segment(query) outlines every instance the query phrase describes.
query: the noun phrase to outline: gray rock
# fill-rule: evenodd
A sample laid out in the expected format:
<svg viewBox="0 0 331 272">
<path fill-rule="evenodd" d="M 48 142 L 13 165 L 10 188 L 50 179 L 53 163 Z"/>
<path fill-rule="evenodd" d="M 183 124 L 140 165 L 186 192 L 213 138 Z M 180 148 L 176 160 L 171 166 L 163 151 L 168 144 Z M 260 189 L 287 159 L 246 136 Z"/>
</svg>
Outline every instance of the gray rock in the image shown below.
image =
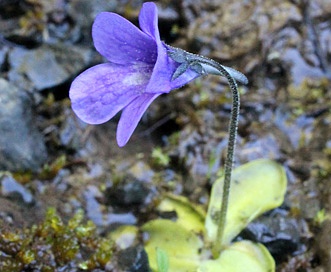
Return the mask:
<svg viewBox="0 0 331 272">
<path fill-rule="evenodd" d="M 36 171 L 44 163 L 46 158 L 47 158 L 46 149 L 43 137 L 34 124 L 33 116 L 31 108 L 31 102 L 27 94 L 0 77 L 0 131 L 1 135 L 0 140 L 0 170 L 7 170 L 11 171 L 28 170 Z"/>
<path fill-rule="evenodd" d="M 1 49 L 0 47 L 0 70 L 2 70 L 4 68 L 6 59 L 6 55 L 8 50 L 6 47 L 2 47 Z"/>
<path fill-rule="evenodd" d="M 65 117 L 62 126 L 61 126 L 59 131 L 60 143 L 68 149 L 79 150 L 77 149 L 83 148 L 84 144 L 84 131 L 86 131 L 88 125 L 75 116 L 74 115 L 71 109 L 67 108 L 66 110 L 65 108 L 64 113 L 63 113 Z"/>
<path fill-rule="evenodd" d="M 31 205 L 35 202 L 32 194 L 22 185 L 15 180 L 12 176 L 8 175 L 4 175 L 1 180 L 1 192 L 3 196 L 16 200 L 24 204 Z"/>
<path fill-rule="evenodd" d="M 77 24 L 84 29 L 90 28 L 94 20 L 98 13 L 105 11 L 114 11 L 118 9 L 120 5 L 117 1 L 101 0 L 96 0 L 92 1 L 86 0 L 72 0 L 68 5 L 68 12 Z"/>
<path fill-rule="evenodd" d="M 68 45 L 62 44 L 55 45 L 44 45 L 36 49 L 30 50 L 17 47 L 12 49 L 9 54 L 9 62 L 10 70 L 8 74 L 9 80 L 21 88 L 40 91 L 45 89 L 54 87 L 64 83 L 68 80 L 76 75 L 87 66 L 91 57 L 91 50 L 75 47 L 68 47 Z"/>
</svg>

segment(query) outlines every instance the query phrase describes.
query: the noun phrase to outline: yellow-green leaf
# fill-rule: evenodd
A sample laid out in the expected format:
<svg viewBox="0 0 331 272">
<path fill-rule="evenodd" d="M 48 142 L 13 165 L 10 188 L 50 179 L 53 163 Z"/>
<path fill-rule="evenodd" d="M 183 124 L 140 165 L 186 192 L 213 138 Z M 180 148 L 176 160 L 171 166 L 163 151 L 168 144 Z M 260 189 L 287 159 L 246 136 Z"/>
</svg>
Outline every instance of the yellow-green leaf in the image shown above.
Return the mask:
<svg viewBox="0 0 331 272">
<path fill-rule="evenodd" d="M 275 271 L 275 263 L 272 257 L 267 249 L 261 244 L 248 241 L 241 241 L 232 244 L 228 247 L 223 250 L 219 258 L 215 260 L 208 260 L 203 262 L 200 266 L 197 271 L 200 272 L 220 272 L 218 271 L 227 272 L 271 272 Z"/>
<path fill-rule="evenodd" d="M 148 237 L 148 239 L 145 244 L 145 249 L 148 255 L 151 267 L 153 271 L 157 271 L 157 255 L 156 250 L 158 248 L 165 252 L 169 258 L 169 271 L 183 272 L 186 271 L 196 271 L 200 261 L 199 252 L 203 245 L 202 240 L 196 234 L 177 223 L 170 220 L 160 219 L 155 219 L 143 225 L 142 229 Z"/>
<path fill-rule="evenodd" d="M 172 195 L 167 195 L 160 203 L 157 208 L 160 211 L 175 211 L 177 215 L 177 220 L 176 222 L 184 227 L 189 230 L 191 230 L 197 233 L 203 233 L 205 228 L 204 223 L 206 215 L 205 211 L 199 206 L 194 204 L 184 197 Z"/>
<path fill-rule="evenodd" d="M 278 207 L 283 201 L 286 190 L 287 180 L 283 167 L 274 161 L 265 159 L 261 159 L 246 164 L 234 170 L 232 177 L 231 189 L 229 199 L 229 203 L 225 229 L 222 242 L 223 245 L 228 245 L 235 236 L 239 234 L 242 229 L 246 227 L 248 223 L 263 213 L 271 209 Z M 220 206 L 223 188 L 223 178 L 220 178 L 214 183 L 205 224 L 208 241 L 215 241 L 217 230 L 217 217 L 219 216 Z"/>
</svg>

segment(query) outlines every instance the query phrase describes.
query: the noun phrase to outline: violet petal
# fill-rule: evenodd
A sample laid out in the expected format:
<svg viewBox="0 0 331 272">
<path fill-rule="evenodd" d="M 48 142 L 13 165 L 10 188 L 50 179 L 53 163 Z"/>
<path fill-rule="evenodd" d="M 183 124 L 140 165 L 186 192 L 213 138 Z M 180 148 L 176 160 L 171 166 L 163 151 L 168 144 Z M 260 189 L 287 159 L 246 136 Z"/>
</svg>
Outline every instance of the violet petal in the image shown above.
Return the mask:
<svg viewBox="0 0 331 272">
<path fill-rule="evenodd" d="M 127 105 L 136 98 L 140 96 L 142 92 L 146 87 L 149 77 L 151 67 L 138 66 L 125 66 L 109 63 L 105 63 L 92 67 L 81 74 L 73 81 L 70 90 L 70 97 L 73 109 L 77 116 L 85 122 L 91 124 L 98 124 L 106 122 Z"/>
<path fill-rule="evenodd" d="M 161 93 L 155 94 L 148 94 L 146 93 L 141 95 L 131 102 L 123 111 L 120 120 L 118 124 L 117 132 L 116 137 L 117 135 L 117 142 L 120 147 L 124 146 L 128 141 L 139 122 L 142 116 L 148 107 Z"/>
<path fill-rule="evenodd" d="M 186 84 L 192 80 L 199 76 L 199 74 L 189 69 L 176 79 L 172 81 L 172 77 L 175 72 L 180 64 L 174 61 L 168 57 L 166 48 L 161 41 L 157 41 L 158 47 L 158 57 L 155 65 L 153 71 L 151 78 L 147 86 L 146 92 L 150 93 L 154 93 L 158 92 L 167 93 L 174 89 L 179 88 Z"/>
<path fill-rule="evenodd" d="M 126 64 L 126 65 L 138 62 L 143 62 L 151 64 L 155 64 L 157 53 L 156 42 L 150 36 L 143 32 L 126 19 L 114 13 L 108 12 L 101 12 L 95 19 L 92 29 L 92 34 L 95 47 L 99 53 L 111 62 L 119 64 Z"/>
<path fill-rule="evenodd" d="M 160 38 L 158 27 L 158 14 L 156 4 L 149 2 L 144 4 L 139 15 L 139 20 L 140 26 L 142 30 L 150 35 L 155 39 L 157 46 L 157 58 L 150 81 L 145 92 L 150 93 L 168 93 L 173 89 L 178 88 L 184 85 L 195 78 L 199 76 L 197 73 L 189 69 L 182 75 L 174 81 L 171 80 L 174 73 L 179 65 L 168 56 L 167 51 L 167 47 L 163 43 Z"/>
<path fill-rule="evenodd" d="M 155 4 L 151 2 L 146 2 L 148 3 L 144 3 L 141 9 L 139 16 L 139 24 L 142 31 L 150 35 L 153 39 L 160 40 L 160 36 L 158 26 L 158 12 L 157 8 Z"/>
</svg>

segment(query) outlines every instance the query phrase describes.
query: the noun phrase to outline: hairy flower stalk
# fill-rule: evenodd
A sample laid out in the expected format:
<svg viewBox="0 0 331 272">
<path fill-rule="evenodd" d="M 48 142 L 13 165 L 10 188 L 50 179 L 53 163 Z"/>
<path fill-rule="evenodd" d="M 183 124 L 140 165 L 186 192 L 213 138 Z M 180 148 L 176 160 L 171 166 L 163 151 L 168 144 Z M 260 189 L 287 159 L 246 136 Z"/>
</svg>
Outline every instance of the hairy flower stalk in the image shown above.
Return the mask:
<svg viewBox="0 0 331 272">
<path fill-rule="evenodd" d="M 238 120 L 239 110 L 239 96 L 236 81 L 247 84 L 248 80 L 243 74 L 232 68 L 224 66 L 211 59 L 190 53 L 184 50 L 167 45 L 161 41 L 158 28 L 157 7 L 153 2 L 145 2 L 139 15 L 140 30 L 126 19 L 114 13 L 108 12 L 101 12 L 95 20 L 92 29 L 92 37 L 97 50 L 108 62 L 94 66 L 85 71 L 76 78 L 71 85 L 69 93 L 73 110 L 80 119 L 89 124 L 100 124 L 106 122 L 115 116 L 118 112 L 122 111 L 116 134 L 118 145 L 122 147 L 127 143 L 147 108 L 159 95 L 168 93 L 172 90 L 181 87 L 197 77 L 209 74 L 225 76 L 232 91 L 233 101 L 229 131 L 229 138 L 225 170 L 224 184 L 218 232 L 212 253 L 216 258 L 220 253 L 228 203 Z"/>
<path fill-rule="evenodd" d="M 173 79 L 175 79 L 185 72 L 185 70 L 190 68 L 201 75 L 208 74 L 207 73 L 225 76 L 232 92 L 232 106 L 229 127 L 229 137 L 227 151 L 227 155 L 225 163 L 224 179 L 222 200 L 221 203 L 220 214 L 218 217 L 218 221 L 217 238 L 213 246 L 212 251 L 214 257 L 217 258 L 221 252 L 222 242 L 222 238 L 225 226 L 230 192 L 232 169 L 234 161 L 234 156 L 237 133 L 239 115 L 240 105 L 240 99 L 237 84 L 234 78 L 247 85 L 248 81 L 247 78 L 241 73 L 229 67 L 226 67 L 211 59 L 184 51 L 184 50 L 169 46 L 169 56 L 181 64 L 174 73 Z"/>
</svg>

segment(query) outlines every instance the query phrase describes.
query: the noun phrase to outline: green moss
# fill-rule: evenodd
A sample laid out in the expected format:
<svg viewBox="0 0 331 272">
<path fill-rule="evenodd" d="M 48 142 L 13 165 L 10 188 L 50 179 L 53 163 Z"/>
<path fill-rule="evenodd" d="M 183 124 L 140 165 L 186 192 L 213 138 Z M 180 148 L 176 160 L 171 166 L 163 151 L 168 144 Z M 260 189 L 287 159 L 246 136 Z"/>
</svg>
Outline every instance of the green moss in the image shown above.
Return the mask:
<svg viewBox="0 0 331 272">
<path fill-rule="evenodd" d="M 1 233 L 0 240 L 0 271 L 22 271 L 26 269 L 42 271 L 54 271 L 62 268 L 79 269 L 83 270 L 104 269 L 106 272 L 106 266 L 111 260 L 114 249 L 112 240 L 108 238 L 102 238 L 97 234 L 95 225 L 90 221 L 83 223 L 84 216 L 82 211 L 79 212 L 65 224 L 56 213 L 54 209 L 50 208 L 47 213 L 44 221 L 40 224 L 16 233 L 6 230 Z"/>
<path fill-rule="evenodd" d="M 42 170 L 39 175 L 39 178 L 43 180 L 51 179 L 55 177 L 62 168 L 66 166 L 67 160 L 65 155 L 62 155 L 55 160 L 55 161 L 50 164 L 46 164 L 44 165 Z"/>
<path fill-rule="evenodd" d="M 152 163 L 156 165 L 157 166 L 163 167 L 167 167 L 168 166 L 170 162 L 170 158 L 169 155 L 163 152 L 162 148 L 158 147 L 157 147 L 153 149 L 152 154 Z"/>
<path fill-rule="evenodd" d="M 298 116 L 304 113 L 316 110 L 330 105 L 330 100 L 331 98 L 329 90 L 329 83 L 330 85 L 329 79 L 323 78 L 315 80 L 309 79 L 305 80 L 299 85 L 301 86 L 290 85 L 288 89 L 288 100 L 293 109 L 294 115 Z"/>
</svg>

